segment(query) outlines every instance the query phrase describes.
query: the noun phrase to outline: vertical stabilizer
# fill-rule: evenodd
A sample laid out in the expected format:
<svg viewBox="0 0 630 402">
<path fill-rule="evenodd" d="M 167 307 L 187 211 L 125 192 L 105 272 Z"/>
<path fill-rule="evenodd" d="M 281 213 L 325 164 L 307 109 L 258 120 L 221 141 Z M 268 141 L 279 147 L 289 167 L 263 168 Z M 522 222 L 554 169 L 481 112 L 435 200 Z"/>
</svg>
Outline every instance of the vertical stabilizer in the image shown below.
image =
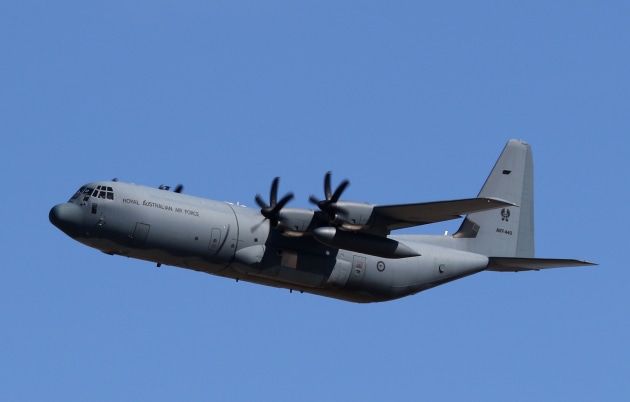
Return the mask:
<svg viewBox="0 0 630 402">
<path fill-rule="evenodd" d="M 518 140 L 510 140 L 505 147 L 480 192 L 478 197 L 488 197 L 501 199 L 515 203 L 519 207 L 507 207 L 502 209 L 468 214 L 464 221 L 454 237 L 468 239 L 468 249 L 473 252 L 495 257 L 518 257 L 529 258 L 534 257 L 534 247 L 533 160 L 530 146 L 525 142 Z"/>
</svg>

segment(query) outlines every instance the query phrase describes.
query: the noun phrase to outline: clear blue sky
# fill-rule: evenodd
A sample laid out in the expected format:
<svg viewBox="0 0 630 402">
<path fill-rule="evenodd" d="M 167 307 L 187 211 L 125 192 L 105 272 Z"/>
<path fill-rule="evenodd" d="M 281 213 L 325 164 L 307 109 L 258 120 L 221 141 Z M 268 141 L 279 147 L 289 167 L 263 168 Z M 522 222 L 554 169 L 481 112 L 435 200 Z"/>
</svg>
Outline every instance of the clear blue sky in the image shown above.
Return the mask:
<svg viewBox="0 0 630 402">
<path fill-rule="evenodd" d="M 0 5 L 0 174 L 2 178 L 0 300 L 0 399 L 56 401 L 333 400 L 630 400 L 630 274 L 626 258 L 629 196 L 630 8 L 627 2 L 485 2 L 449 1 L 435 5 L 418 2 L 211 2 L 200 1 L 24 2 Z M 482 273 L 396 302 L 362 305 L 227 280 L 195 272 L 102 254 L 71 240 L 48 222 L 48 211 L 86 182 L 112 178 L 150 185 L 184 183 L 186 193 L 253 206 L 255 193 L 267 194 L 272 177 L 281 176 L 280 191 L 294 191 L 293 207 L 307 207 L 309 193 L 321 197 L 323 174 L 332 169 L 334 182 L 352 180 L 343 198 L 382 204 L 474 197 L 509 138 L 525 139 L 534 147 L 537 256 L 592 260 L 600 266 L 516 274 Z M 413 229 L 415 233 L 440 233 L 457 229 L 458 221 Z"/>
</svg>

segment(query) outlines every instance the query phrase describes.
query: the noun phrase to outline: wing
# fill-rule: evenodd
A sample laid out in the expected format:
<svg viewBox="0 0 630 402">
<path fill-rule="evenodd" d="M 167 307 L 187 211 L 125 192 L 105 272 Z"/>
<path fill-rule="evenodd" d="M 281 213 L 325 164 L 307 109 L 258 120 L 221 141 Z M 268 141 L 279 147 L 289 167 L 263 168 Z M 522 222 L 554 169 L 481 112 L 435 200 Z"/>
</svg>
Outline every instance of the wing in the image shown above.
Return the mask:
<svg viewBox="0 0 630 402">
<path fill-rule="evenodd" d="M 388 232 L 393 230 L 445 221 L 460 218 L 466 214 L 500 208 L 508 206 L 516 206 L 516 204 L 503 200 L 492 198 L 472 198 L 466 199 L 410 204 L 374 206 L 375 221 L 371 229 L 380 229 L 384 228 Z"/>
<path fill-rule="evenodd" d="M 506 272 L 512 272 L 527 271 L 545 269 L 566 267 L 587 266 L 597 265 L 597 264 L 581 260 L 565 259 L 526 258 L 494 257 L 490 257 L 487 270 L 491 271 Z"/>
</svg>

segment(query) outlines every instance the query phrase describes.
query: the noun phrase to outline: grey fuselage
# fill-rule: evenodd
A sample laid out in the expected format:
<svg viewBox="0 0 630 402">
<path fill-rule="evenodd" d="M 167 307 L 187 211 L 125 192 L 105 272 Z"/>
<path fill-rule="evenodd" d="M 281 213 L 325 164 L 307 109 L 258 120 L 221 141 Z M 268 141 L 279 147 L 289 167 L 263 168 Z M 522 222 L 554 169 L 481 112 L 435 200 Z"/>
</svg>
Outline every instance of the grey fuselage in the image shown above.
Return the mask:
<svg viewBox="0 0 630 402">
<path fill-rule="evenodd" d="M 392 259 L 331 247 L 314 240 L 312 236 L 288 237 L 273 229 L 257 209 L 134 184 L 114 181 L 103 181 L 86 184 L 66 203 L 55 206 L 50 213 L 50 221 L 75 240 L 108 254 L 124 256 L 198 271 L 228 278 L 310 293 L 356 302 L 380 302 L 404 297 L 485 270 L 488 265 L 489 257 L 468 251 L 468 239 L 458 239 L 451 236 L 427 236 L 409 235 L 389 236 L 417 252 L 419 256 Z"/>
</svg>

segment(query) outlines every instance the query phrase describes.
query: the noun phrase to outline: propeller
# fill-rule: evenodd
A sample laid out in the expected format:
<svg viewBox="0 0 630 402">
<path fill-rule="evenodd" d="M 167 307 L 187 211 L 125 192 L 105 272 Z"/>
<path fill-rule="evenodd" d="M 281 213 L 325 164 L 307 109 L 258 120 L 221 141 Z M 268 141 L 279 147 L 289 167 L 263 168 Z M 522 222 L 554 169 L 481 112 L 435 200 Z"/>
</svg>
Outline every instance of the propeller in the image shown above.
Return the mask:
<svg viewBox="0 0 630 402">
<path fill-rule="evenodd" d="M 318 206 L 319 209 L 326 213 L 331 221 L 340 213 L 346 213 L 343 209 L 338 207 L 336 204 L 339 200 L 340 196 L 350 183 L 347 179 L 341 182 L 334 192 L 331 191 L 331 171 L 328 171 L 325 176 L 324 184 L 325 200 L 320 200 L 312 195 L 309 198 L 310 202 Z"/>
<path fill-rule="evenodd" d="M 277 197 L 279 177 L 276 177 L 272 183 L 270 194 L 270 203 L 268 206 L 266 203 L 258 193 L 255 198 L 257 203 L 261 208 L 261 214 L 270 221 L 272 227 L 277 227 L 280 219 L 280 210 L 294 197 L 293 193 L 289 193 L 277 202 Z"/>
</svg>

